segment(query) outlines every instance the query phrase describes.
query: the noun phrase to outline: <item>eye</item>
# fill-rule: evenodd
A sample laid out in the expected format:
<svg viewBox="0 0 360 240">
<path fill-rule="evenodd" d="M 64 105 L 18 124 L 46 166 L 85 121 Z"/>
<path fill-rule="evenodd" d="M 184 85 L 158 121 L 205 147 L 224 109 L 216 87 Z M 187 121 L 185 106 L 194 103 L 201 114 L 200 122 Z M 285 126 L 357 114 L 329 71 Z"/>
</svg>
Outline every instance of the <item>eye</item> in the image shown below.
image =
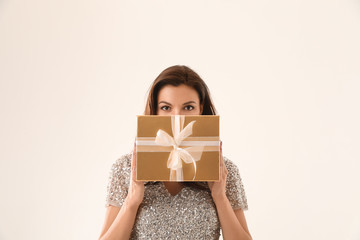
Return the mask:
<svg viewBox="0 0 360 240">
<path fill-rule="evenodd" d="M 166 111 L 168 110 L 163 108 L 169 108 L 169 106 L 163 106 L 159 108 L 162 110 Z"/>
<path fill-rule="evenodd" d="M 187 109 L 187 110 L 191 110 L 190 111 L 194 109 L 195 108 L 191 105 L 189 105 L 184 108 L 191 107 L 191 109 Z"/>
</svg>

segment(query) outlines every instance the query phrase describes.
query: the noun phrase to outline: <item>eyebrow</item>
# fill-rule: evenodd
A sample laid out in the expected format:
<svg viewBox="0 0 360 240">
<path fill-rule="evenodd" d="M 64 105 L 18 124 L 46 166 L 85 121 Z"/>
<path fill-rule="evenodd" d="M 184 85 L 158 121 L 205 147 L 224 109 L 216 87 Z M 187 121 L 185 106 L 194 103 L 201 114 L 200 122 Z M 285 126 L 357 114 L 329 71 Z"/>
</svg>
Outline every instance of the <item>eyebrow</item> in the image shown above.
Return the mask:
<svg viewBox="0 0 360 240">
<path fill-rule="evenodd" d="M 189 101 L 183 104 L 184 105 L 191 103 L 195 103 L 196 105 L 196 102 L 194 101 Z M 162 103 L 168 104 L 169 105 L 173 105 L 165 101 L 160 101 L 159 104 Z"/>
<path fill-rule="evenodd" d="M 194 101 L 189 101 L 183 104 L 184 105 L 191 103 L 195 103 L 196 105 L 196 102 Z"/>
</svg>

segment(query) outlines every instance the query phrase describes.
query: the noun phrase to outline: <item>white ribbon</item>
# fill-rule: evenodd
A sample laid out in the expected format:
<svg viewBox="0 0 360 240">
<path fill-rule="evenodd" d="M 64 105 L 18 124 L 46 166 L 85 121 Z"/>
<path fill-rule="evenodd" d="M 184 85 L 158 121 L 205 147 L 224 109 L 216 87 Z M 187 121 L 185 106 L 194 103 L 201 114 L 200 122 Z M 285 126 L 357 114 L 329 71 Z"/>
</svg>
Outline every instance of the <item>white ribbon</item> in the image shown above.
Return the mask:
<svg viewBox="0 0 360 240">
<path fill-rule="evenodd" d="M 160 129 L 158 130 L 157 135 L 155 139 L 155 144 L 163 146 L 172 146 L 173 148 L 169 155 L 167 163 L 167 167 L 170 168 L 170 181 L 183 181 L 182 160 L 186 163 L 193 163 L 194 167 L 194 175 L 193 180 L 195 179 L 196 173 L 196 161 L 200 160 L 204 147 L 205 146 L 196 146 L 184 148 L 180 148 L 182 141 L 192 134 L 192 128 L 195 122 L 195 120 L 191 122 L 184 128 L 183 128 L 185 117 L 184 115 L 171 115 L 171 121 L 172 131 L 174 138 L 164 131 Z M 174 177 L 174 173 L 176 173 L 176 178 Z"/>
</svg>

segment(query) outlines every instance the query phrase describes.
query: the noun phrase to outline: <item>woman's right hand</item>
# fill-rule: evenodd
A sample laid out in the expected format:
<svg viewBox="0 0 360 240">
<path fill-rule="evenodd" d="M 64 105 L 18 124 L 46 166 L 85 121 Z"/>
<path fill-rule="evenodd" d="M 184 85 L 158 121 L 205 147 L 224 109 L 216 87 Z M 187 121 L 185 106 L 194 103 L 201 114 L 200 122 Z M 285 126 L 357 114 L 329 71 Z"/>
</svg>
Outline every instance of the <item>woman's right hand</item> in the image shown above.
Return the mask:
<svg viewBox="0 0 360 240">
<path fill-rule="evenodd" d="M 142 181 L 136 181 L 136 141 L 134 144 L 134 149 L 133 153 L 132 158 L 130 181 L 130 185 L 128 190 L 128 194 L 126 198 L 126 200 L 130 207 L 133 207 L 138 208 L 142 201 L 143 201 L 144 193 L 144 182 Z"/>
</svg>

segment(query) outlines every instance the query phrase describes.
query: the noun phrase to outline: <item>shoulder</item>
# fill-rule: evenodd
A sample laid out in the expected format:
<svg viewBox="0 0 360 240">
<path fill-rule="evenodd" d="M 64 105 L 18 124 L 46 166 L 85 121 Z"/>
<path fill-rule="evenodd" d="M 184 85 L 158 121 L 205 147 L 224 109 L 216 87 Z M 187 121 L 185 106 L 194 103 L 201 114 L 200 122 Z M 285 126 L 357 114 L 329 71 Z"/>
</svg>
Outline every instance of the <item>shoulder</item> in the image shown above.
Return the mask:
<svg viewBox="0 0 360 240">
<path fill-rule="evenodd" d="M 228 184 L 233 184 L 231 183 L 236 182 L 242 186 L 242 178 L 240 175 L 239 167 L 231 160 L 225 156 L 223 156 L 225 165 L 227 170 L 228 170 L 227 176 Z"/>
<path fill-rule="evenodd" d="M 109 180 L 107 188 L 107 193 L 106 206 L 112 205 L 114 206 L 121 207 L 125 198 L 126 198 L 128 189 L 130 176 L 131 172 L 131 165 L 132 153 L 129 153 L 122 155 L 116 159 L 116 161 L 112 164 L 109 175 Z"/>
<path fill-rule="evenodd" d="M 120 167 L 124 167 L 131 166 L 132 154 L 132 152 L 124 154 L 117 158 L 115 162 L 112 164 L 112 168 Z"/>
<path fill-rule="evenodd" d="M 239 174 L 239 169 L 237 165 L 231 160 L 225 156 L 223 156 L 225 165 L 228 171 L 228 173 L 229 175 L 234 174 Z"/>
<path fill-rule="evenodd" d="M 129 153 L 125 154 L 124 154 L 119 157 L 112 163 L 110 171 L 110 177 L 115 177 L 119 178 L 121 177 L 125 177 L 124 174 L 127 175 L 130 173 L 131 169 L 132 152 Z"/>
<path fill-rule="evenodd" d="M 228 158 L 224 156 L 223 155 L 225 165 L 228 171 L 226 185 L 226 194 L 233 208 L 234 209 L 241 208 L 244 210 L 248 210 L 247 199 L 245 192 L 245 189 L 240 174 L 238 166 L 232 161 Z"/>
</svg>

